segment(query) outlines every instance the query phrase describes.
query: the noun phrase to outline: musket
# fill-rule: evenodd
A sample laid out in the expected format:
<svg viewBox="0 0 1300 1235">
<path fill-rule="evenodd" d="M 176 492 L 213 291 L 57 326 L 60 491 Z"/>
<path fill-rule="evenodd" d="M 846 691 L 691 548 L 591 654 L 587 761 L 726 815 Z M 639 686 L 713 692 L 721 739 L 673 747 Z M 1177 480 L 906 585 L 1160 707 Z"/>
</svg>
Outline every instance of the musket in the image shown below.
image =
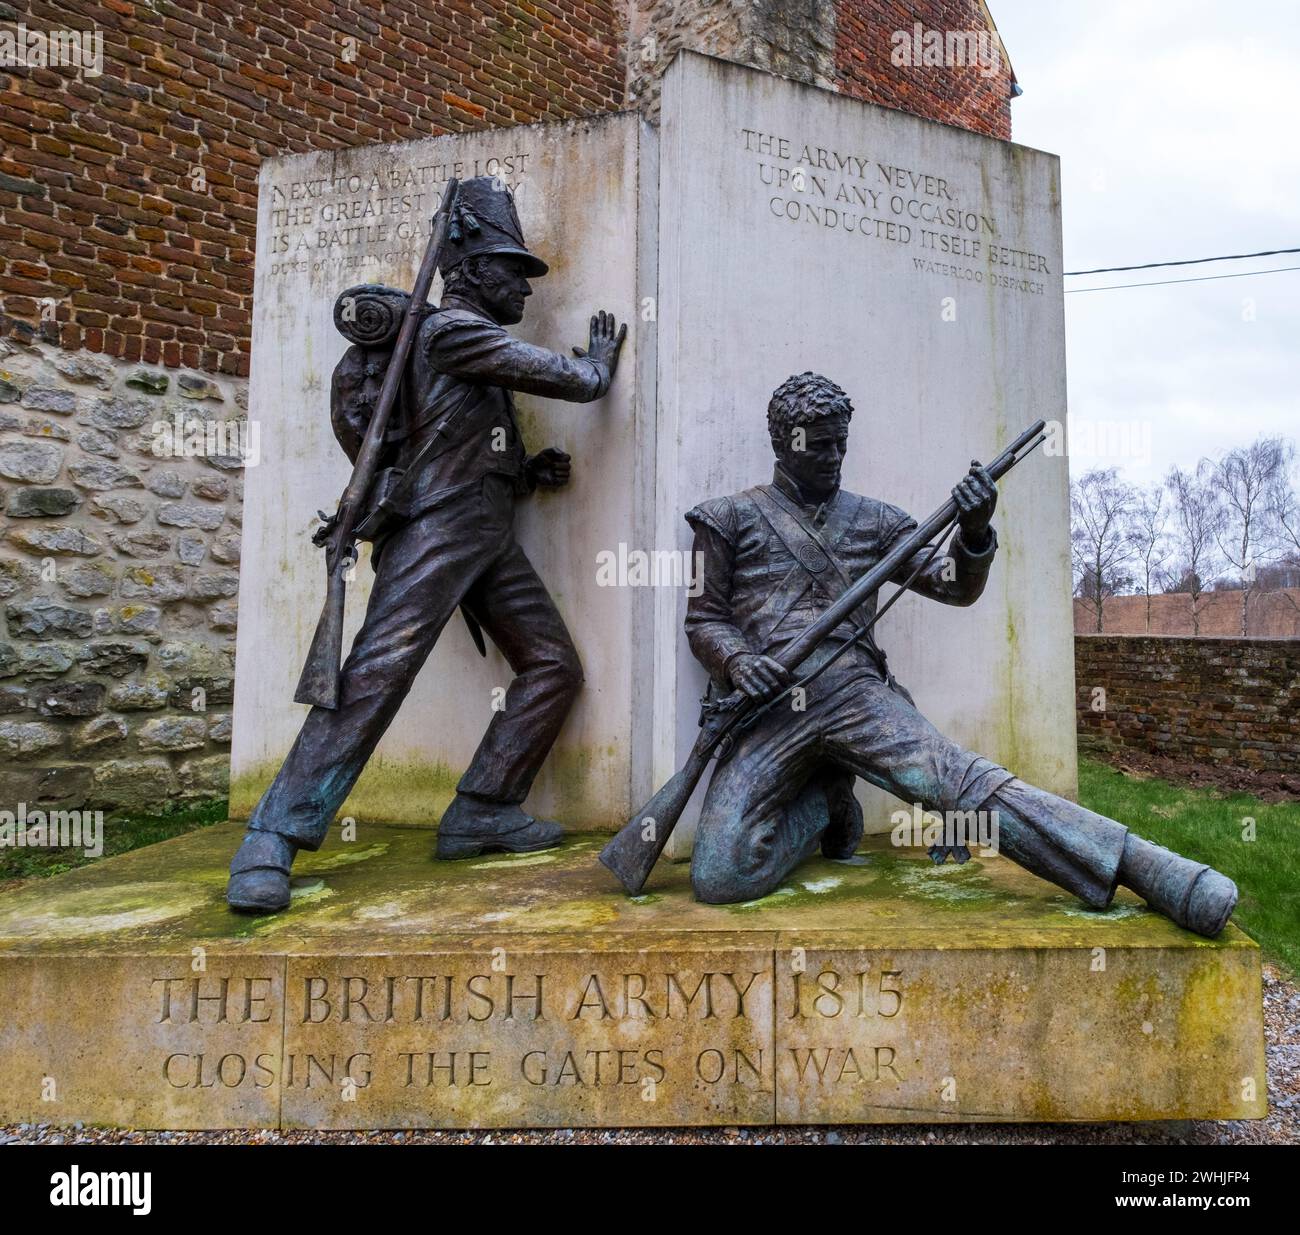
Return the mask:
<svg viewBox="0 0 1300 1235">
<path fill-rule="evenodd" d="M 616 875 L 629 895 L 639 894 L 714 753 L 725 759 L 738 733 L 769 703 L 757 702 L 738 689 L 705 710 L 700 732 L 686 762 L 621 829 L 599 854 L 600 861 Z M 908 536 L 846 590 L 772 658 L 792 673 L 843 621 L 851 615 L 920 550 L 957 520 L 958 507 L 951 497 Z M 1045 420 L 1038 420 L 1017 437 L 986 469 L 995 482 L 1044 441 Z M 864 638 L 890 605 L 906 590 L 920 573 L 918 567 L 870 623 L 857 630 L 851 643 Z"/>
<path fill-rule="evenodd" d="M 338 704 L 347 575 L 357 560 L 357 526 L 363 514 L 365 501 L 376 475 L 387 428 L 440 257 L 458 191 L 458 179 L 449 180 L 431 230 L 430 238 L 388 363 L 381 389 L 349 479 L 335 512 L 313 536 L 313 542 L 326 548 L 327 590 L 324 605 L 294 697 L 296 702 L 334 709 Z"/>
</svg>

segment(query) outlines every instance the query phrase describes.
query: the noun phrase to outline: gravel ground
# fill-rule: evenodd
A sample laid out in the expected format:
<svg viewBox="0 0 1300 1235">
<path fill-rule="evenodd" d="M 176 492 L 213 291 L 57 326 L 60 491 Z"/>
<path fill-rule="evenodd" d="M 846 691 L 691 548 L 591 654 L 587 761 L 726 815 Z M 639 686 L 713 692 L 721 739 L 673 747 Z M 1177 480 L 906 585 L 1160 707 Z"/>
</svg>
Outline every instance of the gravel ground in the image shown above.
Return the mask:
<svg viewBox="0 0 1300 1235">
<path fill-rule="evenodd" d="M 761 1145 L 784 1144 L 1176 1144 L 1199 1145 L 1244 1144 L 1300 1144 L 1300 989 L 1273 967 L 1265 964 L 1263 985 L 1270 1113 L 1264 1121 L 1190 1121 L 1169 1123 L 861 1126 L 780 1128 L 650 1129 L 458 1132 L 316 1132 L 308 1131 L 140 1132 L 46 1125 L 19 1125 L 0 1128 L 0 1144 L 428 1144 L 432 1145 L 505 1144 L 670 1144 L 677 1145 L 710 1144 Z"/>
</svg>

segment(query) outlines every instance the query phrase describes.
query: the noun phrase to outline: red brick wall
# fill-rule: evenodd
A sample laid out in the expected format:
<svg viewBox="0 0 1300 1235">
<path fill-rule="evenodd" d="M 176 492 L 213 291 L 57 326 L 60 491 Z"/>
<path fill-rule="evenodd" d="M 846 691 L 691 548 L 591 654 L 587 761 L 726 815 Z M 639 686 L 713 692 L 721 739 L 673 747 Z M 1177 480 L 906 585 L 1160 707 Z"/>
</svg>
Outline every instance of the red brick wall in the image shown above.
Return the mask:
<svg viewBox="0 0 1300 1235">
<path fill-rule="evenodd" d="M 986 8 L 979 0 L 878 0 L 873 4 L 855 0 L 837 0 L 836 70 L 839 90 L 852 96 L 1003 139 L 1011 139 L 1010 95 L 1012 77 L 1006 55 L 1001 56 L 998 73 L 986 76 L 978 66 L 899 66 L 891 62 L 893 31 L 912 31 L 918 21 L 926 31 L 993 31 Z"/>
<path fill-rule="evenodd" d="M 1191 635 L 1240 637 L 1242 628 L 1241 592 L 1235 590 L 1202 593 L 1197 602 L 1194 624 L 1190 594 L 1157 594 L 1150 598 L 1150 621 L 1148 626 L 1147 597 L 1140 595 L 1110 596 L 1103 601 L 1103 633 L 1116 634 Z M 1258 590 L 1248 597 L 1246 632 L 1252 638 L 1300 638 L 1300 587 L 1271 591 Z M 1095 607 L 1077 597 L 1074 602 L 1075 631 L 1079 634 L 1096 634 L 1097 617 Z"/>
<path fill-rule="evenodd" d="M 1230 765 L 1258 771 L 1300 772 L 1300 640 L 1260 640 L 1092 635 L 1075 637 L 1078 723 L 1080 738 L 1176 758 Z M 1095 689 L 1104 690 L 1104 710 L 1094 708 Z"/>
<path fill-rule="evenodd" d="M 0 0 L 0 20 L 41 28 L 102 29 L 105 61 L 102 77 L 79 77 L 72 68 L 20 68 L 0 73 L 0 333 L 37 331 L 48 341 L 136 361 L 244 376 L 248 371 L 258 164 L 264 156 L 597 113 L 626 106 L 627 0 L 334 0 L 211 0 L 181 4 L 166 0 L 32 0 L 20 7 Z M 985 29 L 984 6 L 965 0 L 840 0 L 834 57 L 840 90 L 858 97 L 1006 138 L 1010 134 L 1007 72 L 984 78 L 977 68 L 900 68 L 890 63 L 890 32 L 919 20 L 929 29 Z M 53 302 L 53 320 L 41 321 L 41 302 Z"/>
<path fill-rule="evenodd" d="M 519 0 L 328 0 L 206 0 L 201 4 L 32 0 L 19 8 L 0 3 L 0 19 L 39 28 L 103 29 L 103 76 L 78 78 L 73 68 L 16 68 L 0 76 L 0 329 L 37 324 L 45 339 L 133 360 L 247 375 L 258 167 L 261 158 L 281 153 L 421 137 L 442 132 L 570 117 L 619 108 L 624 98 L 621 0 Z M 40 323 L 40 300 L 56 301 L 55 322 Z M 193 168 L 202 167 L 207 188 L 193 190 Z M 346 60 L 344 38 L 355 38 L 355 59 Z"/>
</svg>

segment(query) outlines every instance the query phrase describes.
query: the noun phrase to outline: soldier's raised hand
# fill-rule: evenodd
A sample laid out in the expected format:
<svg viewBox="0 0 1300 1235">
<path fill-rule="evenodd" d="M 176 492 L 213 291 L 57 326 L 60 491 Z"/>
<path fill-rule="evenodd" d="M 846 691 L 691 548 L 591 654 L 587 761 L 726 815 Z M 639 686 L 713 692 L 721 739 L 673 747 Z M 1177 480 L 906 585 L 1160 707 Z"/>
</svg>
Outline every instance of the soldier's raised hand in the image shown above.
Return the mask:
<svg viewBox="0 0 1300 1235">
<path fill-rule="evenodd" d="M 770 698 L 781 690 L 789 680 L 789 673 L 778 661 L 764 655 L 744 653 L 732 657 L 727 668 L 732 685 L 756 701 L 761 702 Z"/>
<path fill-rule="evenodd" d="M 606 366 L 612 378 L 616 370 L 620 351 L 627 334 L 626 324 L 619 327 L 614 316 L 602 310 L 591 317 L 589 343 L 587 348 L 574 347 L 573 351 L 576 356 L 590 359 Z"/>
</svg>

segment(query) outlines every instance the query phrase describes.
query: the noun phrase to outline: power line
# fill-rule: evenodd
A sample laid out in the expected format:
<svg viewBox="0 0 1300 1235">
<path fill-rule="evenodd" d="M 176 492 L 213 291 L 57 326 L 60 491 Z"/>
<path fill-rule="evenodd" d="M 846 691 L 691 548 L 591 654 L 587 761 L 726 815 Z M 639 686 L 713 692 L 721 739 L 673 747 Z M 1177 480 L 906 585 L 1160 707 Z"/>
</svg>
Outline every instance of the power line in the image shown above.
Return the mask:
<svg viewBox="0 0 1300 1235">
<path fill-rule="evenodd" d="M 1069 289 L 1063 294 L 1080 294 L 1108 290 L 1121 290 L 1127 288 L 1135 288 L 1212 281 L 1299 270 L 1300 266 L 1286 267 L 1213 276 L 1204 276 L 1191 278 L 1105 286 L 1088 288 Z"/>
<path fill-rule="evenodd" d="M 1114 272 L 1121 272 L 1162 267 L 1188 265 L 1233 260 L 1240 260 L 1258 257 L 1296 253 L 1300 253 L 1300 248 L 1286 248 L 1246 254 L 1238 254 L 1173 261 L 1157 262 L 1136 265 L 1102 268 L 1069 272 L 1064 272 L 1065 277 Z"/>
</svg>

